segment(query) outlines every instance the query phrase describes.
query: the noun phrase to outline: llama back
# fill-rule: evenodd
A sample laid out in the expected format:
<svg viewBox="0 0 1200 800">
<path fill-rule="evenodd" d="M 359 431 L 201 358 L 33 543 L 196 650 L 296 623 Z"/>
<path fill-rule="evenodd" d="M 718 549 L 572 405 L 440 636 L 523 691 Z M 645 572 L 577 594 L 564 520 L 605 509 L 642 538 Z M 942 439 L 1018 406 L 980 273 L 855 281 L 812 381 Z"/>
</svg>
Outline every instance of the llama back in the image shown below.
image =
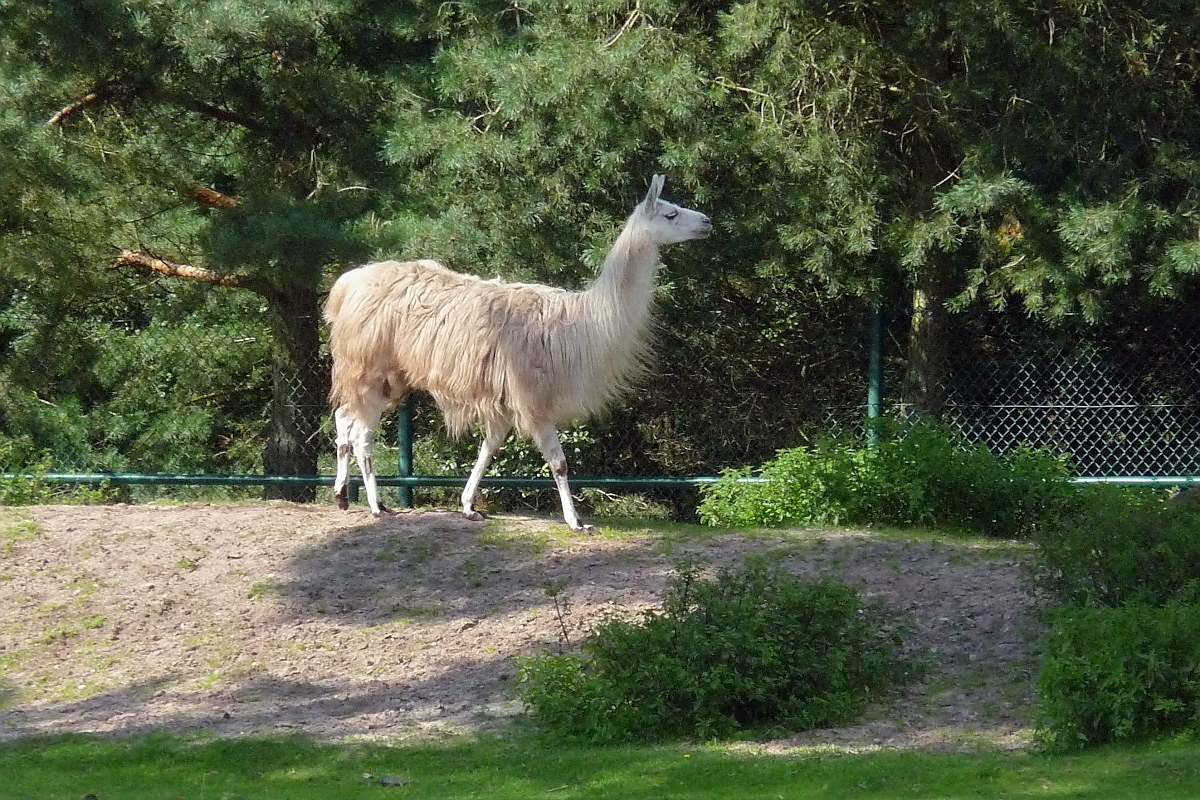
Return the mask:
<svg viewBox="0 0 1200 800">
<path fill-rule="evenodd" d="M 471 344 L 454 320 L 462 320 L 461 301 L 471 295 L 467 285 L 479 280 L 455 273 L 430 260 L 410 262 L 379 262 L 348 271 L 337 279 L 326 303 L 325 317 L 330 326 L 330 346 L 334 367 L 330 399 L 336 404 L 358 402 L 362 392 L 381 391 L 395 400 L 413 385 L 419 389 L 446 379 L 455 362 L 465 362 L 471 355 Z M 452 359 L 454 348 L 465 343 L 467 351 Z"/>
<path fill-rule="evenodd" d="M 516 328 L 511 319 L 515 298 L 544 288 L 484 280 L 450 270 L 431 260 L 412 262 L 380 262 L 349 271 L 337 280 L 326 303 L 325 316 L 331 328 L 330 344 L 334 367 L 331 391 L 332 403 L 358 405 L 367 392 L 381 392 L 395 401 L 411 388 L 428 391 L 444 412 L 448 429 L 455 434 L 463 434 L 472 424 L 511 419 L 511 349 L 501 343 Z M 538 302 L 523 304 L 535 308 Z"/>
<path fill-rule="evenodd" d="M 331 395 L 334 405 L 363 403 L 366 393 L 377 392 L 395 401 L 411 388 L 429 391 L 443 412 L 450 432 L 463 434 L 471 425 L 505 421 L 529 436 L 546 420 L 561 424 L 585 418 L 602 410 L 645 370 L 648 315 L 643 307 L 636 323 L 615 318 L 625 312 L 592 293 L 571 292 L 538 285 L 489 281 L 450 270 L 431 260 L 411 262 L 378 262 L 343 273 L 331 290 L 325 307 L 334 366 Z"/>
</svg>

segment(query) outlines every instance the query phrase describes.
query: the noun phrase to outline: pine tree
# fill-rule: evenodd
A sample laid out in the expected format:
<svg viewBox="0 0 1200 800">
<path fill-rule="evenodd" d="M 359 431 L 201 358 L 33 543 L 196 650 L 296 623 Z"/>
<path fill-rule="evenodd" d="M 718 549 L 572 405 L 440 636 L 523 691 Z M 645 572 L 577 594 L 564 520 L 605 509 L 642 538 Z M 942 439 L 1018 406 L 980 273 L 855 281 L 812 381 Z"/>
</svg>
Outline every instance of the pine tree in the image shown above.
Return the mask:
<svg viewBox="0 0 1200 800">
<path fill-rule="evenodd" d="M 23 377 L 0 393 L 11 408 L 32 409 L 50 392 L 83 397 L 95 372 L 69 368 L 107 350 L 86 335 L 87 326 L 164 313 L 136 307 L 133 275 L 166 274 L 199 280 L 218 301 L 204 305 L 198 282 L 176 299 L 207 325 L 224 302 L 232 319 L 266 307 L 275 377 L 269 471 L 313 471 L 295 452 L 314 434 L 323 389 L 306 366 L 318 346 L 317 293 L 340 268 L 368 257 L 433 257 L 478 274 L 583 286 L 652 172 L 668 173 L 668 194 L 711 213 L 718 229 L 709 242 L 668 254 L 661 297 L 663 342 L 659 373 L 633 407 L 615 410 L 608 428 L 639 426 L 640 434 L 600 448 L 588 470 L 621 462 L 639 471 L 693 471 L 767 457 L 821 419 L 829 406 L 860 394 L 852 332 L 865 300 L 883 297 L 911 312 L 905 355 L 910 403 L 937 412 L 940 372 L 962 308 L 1013 306 L 1049 321 L 1098 320 L 1115 311 L 1194 298 L 1200 251 L 1197 199 L 1200 108 L 1193 93 L 1200 63 L 1200 10 L 1179 0 L 1123 4 L 946 0 L 825 2 L 816 0 L 406 3 L 152 0 L 27 4 L 0 0 L 0 187 L 12 201 L 0 208 L 0 254 L 7 307 L 65 326 L 6 326 L 0 335 L 21 345 L 5 357 L 8 376 L 50 352 L 66 353 L 44 379 Z M 97 434 L 71 429 L 64 408 L 53 423 L 81 441 Z M 94 315 L 70 317 L 84 301 Z"/>
<path fill-rule="evenodd" d="M 388 143 L 388 157 L 411 174 L 425 201 L 403 233 L 473 263 L 547 263 L 551 272 L 570 272 L 570 255 L 551 243 L 570 242 L 575 228 L 596 253 L 613 196 L 630 194 L 643 173 L 664 169 L 717 219 L 720 260 L 680 253 L 673 277 L 686 292 L 672 312 L 684 316 L 755 313 L 757 331 L 785 334 L 813 304 L 804 297 L 878 296 L 903 286 L 912 321 L 907 346 L 909 402 L 936 413 L 946 347 L 954 338 L 954 311 L 979 301 L 1000 309 L 1013 302 L 1053 324 L 1074 316 L 1095 322 L 1110 308 L 1193 292 L 1199 263 L 1196 153 L 1200 144 L 1200 107 L 1193 93 L 1200 61 L 1200 10 L 1175 0 L 1137 4 L 980 3 L 963 0 L 839 3 L 766 0 L 748 3 L 658 1 L 606 4 L 537 3 L 470 27 L 443 48 L 421 101 L 403 107 Z M 726 353 L 745 351 L 731 336 Z"/>
<path fill-rule="evenodd" d="M 55 302 L 85 302 L 100 285 L 119 292 L 121 270 L 203 282 L 222 291 L 243 290 L 261 298 L 270 337 L 272 384 L 269 443 L 262 462 L 268 474 L 314 474 L 325 389 L 319 362 L 319 294 L 327 275 L 368 256 L 368 235 L 362 224 L 378 203 L 379 184 L 386 174 L 379 161 L 379 129 L 394 95 L 386 73 L 421 62 L 430 51 L 419 6 L 396 12 L 372 11 L 373 4 L 329 2 L 92 2 L 0 3 L 5 134 L 13 145 L 7 171 L 16 210 L 4 222 L 5 262 L 16 282 Z M 67 264 L 76 264 L 78 274 L 63 280 Z M 311 496 L 310 488 L 288 496 Z"/>
</svg>

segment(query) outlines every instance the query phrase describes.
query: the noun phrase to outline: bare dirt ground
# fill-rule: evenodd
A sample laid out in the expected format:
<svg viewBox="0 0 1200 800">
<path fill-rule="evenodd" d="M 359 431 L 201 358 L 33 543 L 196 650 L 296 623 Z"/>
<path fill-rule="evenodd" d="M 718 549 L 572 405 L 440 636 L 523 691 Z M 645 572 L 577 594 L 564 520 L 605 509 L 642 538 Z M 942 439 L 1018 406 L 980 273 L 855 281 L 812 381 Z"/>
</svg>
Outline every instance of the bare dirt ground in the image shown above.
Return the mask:
<svg viewBox="0 0 1200 800">
<path fill-rule="evenodd" d="M 667 534 L 625 526 L 582 537 L 551 521 L 511 516 L 474 524 L 450 512 L 408 512 L 375 520 L 365 511 L 340 512 L 328 506 L 250 503 L 233 505 L 36 507 L 0 509 L 0 739 L 69 731 L 129 734 L 157 729 L 227 735 L 297 732 L 323 739 L 393 739 L 456 732 L 503 729 L 521 709 L 513 698 L 514 656 L 561 646 L 562 628 L 547 586 L 560 586 L 570 606 L 564 622 L 572 642 L 608 613 L 632 613 L 657 604 L 678 558 L 687 553 L 713 566 L 734 565 L 752 553 L 779 551 L 797 574 L 836 574 L 914 618 L 913 644 L 934 654 L 928 678 L 856 727 L 816 731 L 759 746 L 775 749 L 799 746 L 955 748 L 981 746 L 1020 747 L 1028 743 L 1032 688 L 1031 601 L 1020 579 L 1020 547 L 890 538 L 856 531 L 791 531 L 767 534 L 708 533 L 690 528 Z"/>
</svg>

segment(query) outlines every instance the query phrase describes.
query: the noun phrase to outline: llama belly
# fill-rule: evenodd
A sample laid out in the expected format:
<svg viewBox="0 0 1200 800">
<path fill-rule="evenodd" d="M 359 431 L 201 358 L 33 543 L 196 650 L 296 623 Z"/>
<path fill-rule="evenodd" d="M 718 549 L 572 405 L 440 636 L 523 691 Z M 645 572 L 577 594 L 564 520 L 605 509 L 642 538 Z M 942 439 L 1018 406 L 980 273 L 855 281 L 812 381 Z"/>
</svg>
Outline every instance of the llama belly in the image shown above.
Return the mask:
<svg viewBox="0 0 1200 800">
<path fill-rule="evenodd" d="M 441 392 L 431 391 L 430 394 L 442 412 L 447 430 L 456 437 L 464 435 L 474 427 L 484 428 L 511 427 L 515 422 L 512 411 L 492 397 L 480 397 L 473 401 L 466 401 L 462 396 Z"/>
</svg>

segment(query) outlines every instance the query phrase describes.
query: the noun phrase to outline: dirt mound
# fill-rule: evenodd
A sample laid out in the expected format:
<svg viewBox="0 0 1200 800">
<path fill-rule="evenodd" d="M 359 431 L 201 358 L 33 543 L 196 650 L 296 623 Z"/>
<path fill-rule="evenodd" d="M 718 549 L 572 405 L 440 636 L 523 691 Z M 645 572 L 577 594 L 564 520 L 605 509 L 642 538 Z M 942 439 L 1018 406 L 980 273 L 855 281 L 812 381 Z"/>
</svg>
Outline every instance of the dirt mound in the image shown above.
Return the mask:
<svg viewBox="0 0 1200 800">
<path fill-rule="evenodd" d="M 1019 745 L 1027 740 L 1032 693 L 1029 597 L 1020 581 L 1020 546 L 894 540 L 860 532 L 801 531 L 748 535 L 693 530 L 669 535 L 628 527 L 585 538 L 549 521 L 512 516 L 475 524 L 449 512 L 410 512 L 375 520 L 363 511 L 339 512 L 331 507 L 259 503 L 222 505 L 9 508 L 0 515 L 0 738 L 68 731 L 133 733 L 154 729 L 236 735 L 292 730 L 323 739 L 402 737 L 502 727 L 520 708 L 513 700 L 514 657 L 575 640 L 606 614 L 634 612 L 657 604 L 677 558 L 687 553 L 714 565 L 735 564 L 754 552 L 781 551 L 790 567 L 803 575 L 838 575 L 915 619 L 914 643 L 935 653 L 936 666 L 926 681 L 854 728 L 812 732 L 768 747 L 821 744 L 855 747 L 902 746 Z M 564 618 L 556 612 L 548 587 L 559 587 L 570 608 Z"/>
</svg>

